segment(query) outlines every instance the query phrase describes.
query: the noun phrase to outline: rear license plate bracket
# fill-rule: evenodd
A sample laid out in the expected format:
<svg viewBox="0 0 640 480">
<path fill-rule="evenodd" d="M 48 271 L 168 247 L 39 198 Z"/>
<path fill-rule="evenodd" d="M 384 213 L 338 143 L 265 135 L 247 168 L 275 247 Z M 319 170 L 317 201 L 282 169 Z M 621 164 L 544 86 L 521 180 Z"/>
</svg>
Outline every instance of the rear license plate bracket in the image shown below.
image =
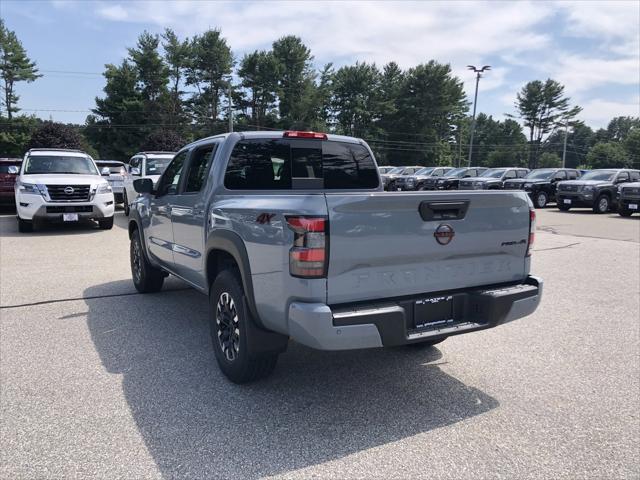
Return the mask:
<svg viewBox="0 0 640 480">
<path fill-rule="evenodd" d="M 457 322 L 454 317 L 453 296 L 445 296 L 428 298 L 415 301 L 414 306 L 414 328 L 417 330 L 425 330 L 438 329 L 453 325 Z"/>
</svg>

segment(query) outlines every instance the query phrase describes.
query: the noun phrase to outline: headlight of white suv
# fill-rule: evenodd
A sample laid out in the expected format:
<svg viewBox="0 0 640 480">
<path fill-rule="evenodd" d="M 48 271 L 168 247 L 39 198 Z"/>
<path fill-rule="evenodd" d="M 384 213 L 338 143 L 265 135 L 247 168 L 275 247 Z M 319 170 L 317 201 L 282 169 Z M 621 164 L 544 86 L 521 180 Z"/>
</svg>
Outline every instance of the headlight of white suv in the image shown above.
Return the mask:
<svg viewBox="0 0 640 480">
<path fill-rule="evenodd" d="M 46 187 L 43 185 L 26 183 L 20 182 L 18 187 L 20 192 L 26 194 L 46 195 Z"/>
<path fill-rule="evenodd" d="M 112 191 L 111 185 L 107 183 L 103 183 L 98 185 L 97 192 L 99 194 L 111 193 Z"/>
</svg>

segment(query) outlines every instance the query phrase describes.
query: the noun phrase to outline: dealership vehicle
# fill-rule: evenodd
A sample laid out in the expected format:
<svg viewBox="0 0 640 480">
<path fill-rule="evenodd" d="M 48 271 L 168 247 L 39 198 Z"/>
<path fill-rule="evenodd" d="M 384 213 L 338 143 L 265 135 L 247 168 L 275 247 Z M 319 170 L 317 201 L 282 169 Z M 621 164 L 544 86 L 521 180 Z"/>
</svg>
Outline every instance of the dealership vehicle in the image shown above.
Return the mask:
<svg viewBox="0 0 640 480">
<path fill-rule="evenodd" d="M 423 168 L 425 168 L 421 166 L 407 166 L 403 167 L 399 167 L 391 171 L 383 176 L 383 186 L 385 190 L 396 190 L 401 189 L 396 183 L 400 178 L 406 176 L 411 175 Z M 401 182 L 404 183 L 404 178 Z"/>
<path fill-rule="evenodd" d="M 591 208 L 594 213 L 605 213 L 615 206 L 616 202 L 618 186 L 625 183 L 640 181 L 640 171 L 627 169 L 597 169 L 586 173 L 576 180 L 559 182 L 556 195 L 558 208 L 562 211 L 567 211 L 571 208 L 578 207 Z"/>
<path fill-rule="evenodd" d="M 640 182 L 636 181 L 619 185 L 618 190 L 618 212 L 620 216 L 626 217 L 630 216 L 634 213 L 640 213 Z"/>
<path fill-rule="evenodd" d="M 504 182 L 512 179 L 523 178 L 528 174 L 529 170 L 525 168 L 493 168 L 487 170 L 477 177 L 469 178 L 459 181 L 458 190 L 470 190 L 502 189 L 504 186 Z"/>
<path fill-rule="evenodd" d="M 124 178 L 124 199 L 123 199 L 125 215 L 129 215 L 130 209 L 130 204 L 137 196 L 133 184 L 134 180 L 140 178 L 150 178 L 155 184 L 175 154 L 175 152 L 149 151 L 147 152 L 140 152 L 131 157 L 127 171 L 128 175 Z"/>
<path fill-rule="evenodd" d="M 0 158 L 0 205 L 15 205 L 15 200 L 14 185 L 19 171 L 22 160 L 14 158 Z"/>
<path fill-rule="evenodd" d="M 453 190 L 458 189 L 460 179 L 475 177 L 481 174 L 488 169 L 484 167 L 466 167 L 462 168 L 451 169 L 441 177 L 428 178 L 424 183 L 424 187 L 418 189 L 425 190 Z"/>
<path fill-rule="evenodd" d="M 127 175 L 125 164 L 123 162 L 108 160 L 96 160 L 96 164 L 99 169 L 102 176 L 105 177 L 111 186 L 114 194 L 115 203 L 124 203 L 124 180 Z"/>
<path fill-rule="evenodd" d="M 527 192 L 536 208 L 543 208 L 550 202 L 555 202 L 556 191 L 558 182 L 568 180 L 578 179 L 581 175 L 581 171 L 573 169 L 543 168 L 530 171 L 524 178 L 512 179 L 507 181 L 503 184 L 505 189 L 520 189 Z"/>
<path fill-rule="evenodd" d="M 31 149 L 25 155 L 14 189 L 19 232 L 31 231 L 35 222 L 76 222 L 82 219 L 92 219 L 98 222 L 101 229 L 111 229 L 114 221 L 114 197 L 111 186 L 100 174 L 93 159 L 83 151 L 62 149 Z"/>
<path fill-rule="evenodd" d="M 373 156 L 366 142 L 353 138 L 308 131 L 228 133 L 194 142 L 178 152 L 156 185 L 149 179 L 138 179 L 133 183 L 140 196 L 132 205 L 129 223 L 131 269 L 135 288 L 142 293 L 160 291 L 166 274 L 173 274 L 209 296 L 212 343 L 220 369 L 234 382 L 243 383 L 272 372 L 279 354 L 286 349 L 289 338 L 316 349 L 341 350 L 421 343 L 432 345 L 454 335 L 490 328 L 530 314 L 536 309 L 542 294 L 542 281 L 529 275 L 530 253 L 535 231 L 535 214 L 524 192 L 383 192 Z"/>
<path fill-rule="evenodd" d="M 427 184 L 432 181 L 435 182 L 436 179 L 441 177 L 454 169 L 451 167 L 426 167 L 419 170 L 405 180 L 404 190 L 427 190 Z"/>
</svg>

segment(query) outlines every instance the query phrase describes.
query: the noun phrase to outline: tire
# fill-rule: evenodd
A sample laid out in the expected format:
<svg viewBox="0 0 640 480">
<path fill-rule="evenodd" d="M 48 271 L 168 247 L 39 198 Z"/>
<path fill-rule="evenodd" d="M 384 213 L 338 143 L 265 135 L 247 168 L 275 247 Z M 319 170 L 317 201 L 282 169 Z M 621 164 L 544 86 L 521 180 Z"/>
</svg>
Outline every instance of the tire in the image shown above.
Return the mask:
<svg viewBox="0 0 640 480">
<path fill-rule="evenodd" d="M 223 270 L 218 275 L 211 286 L 209 296 L 210 307 L 209 320 L 212 343 L 217 362 L 222 373 L 232 382 L 238 384 L 243 384 L 255 381 L 270 375 L 275 368 L 279 354 L 270 352 L 258 354 L 249 347 L 248 336 L 248 329 L 253 327 L 253 322 L 244 300 L 244 291 L 239 278 L 239 274 L 234 270 Z"/>
<path fill-rule="evenodd" d="M 547 204 L 549 199 L 547 194 L 543 191 L 539 191 L 541 192 L 536 193 L 534 201 L 534 207 L 542 209 L 543 207 L 544 209 Z"/>
<path fill-rule="evenodd" d="M 107 218 L 98 220 L 99 226 L 100 229 L 105 230 L 109 230 L 113 228 L 114 220 L 114 216 L 112 216 Z"/>
<path fill-rule="evenodd" d="M 140 235 L 140 232 L 136 229 L 132 234 L 130 248 L 130 262 L 132 273 L 132 277 L 134 285 L 137 291 L 141 293 L 149 293 L 158 292 L 162 287 L 165 276 L 164 272 L 150 264 L 144 252 Z"/>
<path fill-rule="evenodd" d="M 21 233 L 28 233 L 33 231 L 33 221 L 24 220 L 19 217 L 17 217 L 18 223 L 18 231 Z"/>
<path fill-rule="evenodd" d="M 123 193 L 123 200 L 124 212 L 125 216 L 129 216 L 130 212 L 130 208 L 128 199 L 126 191 L 126 189 Z"/>
<path fill-rule="evenodd" d="M 610 208 L 610 201 L 608 196 L 603 194 L 598 196 L 594 204 L 593 208 L 593 212 L 599 214 L 603 214 L 608 212 Z"/>
<path fill-rule="evenodd" d="M 619 207 L 618 210 L 618 214 L 623 217 L 631 217 L 633 213 L 633 211 Z"/>
</svg>

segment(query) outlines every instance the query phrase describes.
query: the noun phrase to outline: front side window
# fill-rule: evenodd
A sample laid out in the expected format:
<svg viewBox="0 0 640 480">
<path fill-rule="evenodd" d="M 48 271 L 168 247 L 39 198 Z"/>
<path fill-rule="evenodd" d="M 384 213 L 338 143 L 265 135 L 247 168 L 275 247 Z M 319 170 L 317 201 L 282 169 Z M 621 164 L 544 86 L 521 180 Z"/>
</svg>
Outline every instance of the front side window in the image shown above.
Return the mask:
<svg viewBox="0 0 640 480">
<path fill-rule="evenodd" d="M 98 175 L 98 172 L 93 162 L 90 158 L 81 156 L 58 156 L 36 155 L 30 155 L 26 158 L 23 174 L 79 174 Z"/>
<path fill-rule="evenodd" d="M 517 176 L 518 178 L 522 178 L 526 177 L 526 176 L 528 172 L 525 170 L 518 170 L 517 172 Z"/>
<path fill-rule="evenodd" d="M 512 170 L 510 170 L 506 172 L 504 176 L 504 179 L 511 179 L 516 178 L 516 171 Z"/>
<path fill-rule="evenodd" d="M 638 182 L 640 179 L 640 172 L 636 171 L 631 171 L 630 173 L 630 177 L 632 182 Z"/>
<path fill-rule="evenodd" d="M 626 172 L 621 172 L 618 176 L 616 180 L 618 182 L 625 182 L 629 181 L 629 174 Z"/>
<path fill-rule="evenodd" d="M 178 186 L 181 178 L 185 160 L 189 151 L 186 150 L 176 155 L 166 169 L 159 182 L 157 190 L 157 196 L 160 196 L 168 194 L 176 194 L 178 190 Z"/>
<path fill-rule="evenodd" d="M 214 144 L 199 148 L 193 153 L 189 168 L 187 175 L 187 182 L 185 188 L 185 193 L 201 191 L 206 181 L 206 178 L 211 166 L 212 161 L 218 144 Z"/>
<path fill-rule="evenodd" d="M 571 170 L 567 172 L 568 174 L 568 178 L 569 180 L 573 180 L 579 178 L 580 175 L 578 171 Z"/>
</svg>

